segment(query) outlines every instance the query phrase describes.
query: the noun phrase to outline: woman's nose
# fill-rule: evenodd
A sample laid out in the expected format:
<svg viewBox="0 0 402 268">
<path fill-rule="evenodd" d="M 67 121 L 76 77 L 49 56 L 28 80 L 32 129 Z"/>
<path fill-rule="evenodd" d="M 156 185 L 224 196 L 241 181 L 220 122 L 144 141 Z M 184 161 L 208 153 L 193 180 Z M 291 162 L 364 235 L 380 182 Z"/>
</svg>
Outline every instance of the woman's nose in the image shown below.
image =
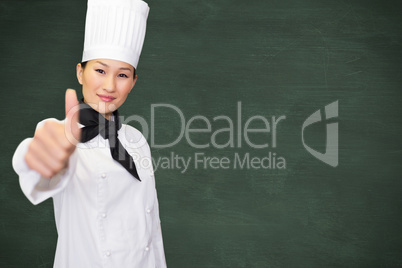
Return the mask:
<svg viewBox="0 0 402 268">
<path fill-rule="evenodd" d="M 115 80 L 113 76 L 109 75 L 107 75 L 104 80 L 103 85 L 103 89 L 109 92 L 114 91 L 115 87 Z"/>
</svg>

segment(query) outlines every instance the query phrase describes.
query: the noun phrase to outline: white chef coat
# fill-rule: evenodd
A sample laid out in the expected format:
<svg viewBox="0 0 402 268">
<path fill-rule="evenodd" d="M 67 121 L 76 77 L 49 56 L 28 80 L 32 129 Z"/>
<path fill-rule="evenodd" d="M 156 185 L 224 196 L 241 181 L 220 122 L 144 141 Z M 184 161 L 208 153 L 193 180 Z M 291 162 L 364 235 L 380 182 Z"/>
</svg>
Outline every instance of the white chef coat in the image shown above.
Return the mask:
<svg viewBox="0 0 402 268">
<path fill-rule="evenodd" d="M 79 143 L 76 149 L 69 159 L 68 167 L 51 179 L 42 178 L 36 171 L 29 169 L 24 159 L 27 149 L 32 138 L 25 139 L 18 147 L 13 158 L 13 167 L 18 174 L 22 191 L 33 204 L 37 204 L 52 196 L 58 237 L 54 266 L 58 268 L 87 268 L 108 267 L 119 268 L 132 267 L 143 268 L 166 267 L 160 223 L 158 203 L 149 145 L 141 133 L 133 127 L 123 124 L 118 133 L 119 140 L 136 162 L 136 166 L 141 182 L 136 179 L 122 166 L 112 158 L 109 146 L 109 141 L 104 139 L 100 135 L 85 143 Z M 43 126 L 44 121 L 38 123 L 38 127 Z"/>
</svg>

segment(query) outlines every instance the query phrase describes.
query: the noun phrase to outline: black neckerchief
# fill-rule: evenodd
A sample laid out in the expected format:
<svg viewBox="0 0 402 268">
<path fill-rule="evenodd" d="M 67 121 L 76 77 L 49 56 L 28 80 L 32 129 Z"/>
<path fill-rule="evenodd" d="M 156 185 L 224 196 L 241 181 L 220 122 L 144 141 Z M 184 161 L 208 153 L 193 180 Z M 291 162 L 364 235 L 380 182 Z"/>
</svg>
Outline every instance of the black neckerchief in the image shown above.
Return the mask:
<svg viewBox="0 0 402 268">
<path fill-rule="evenodd" d="M 125 169 L 137 179 L 141 181 L 138 174 L 136 169 L 135 164 L 132 158 L 124 148 L 118 138 L 118 131 L 122 125 L 120 121 L 119 115 L 117 110 L 113 112 L 114 120 L 113 122 L 108 120 L 90 106 L 84 102 L 83 98 L 80 102 L 79 122 L 84 126 L 81 130 L 81 142 L 86 142 L 94 138 L 99 134 L 105 139 L 109 139 L 110 148 L 111 154 L 114 160 L 121 164 Z"/>
</svg>

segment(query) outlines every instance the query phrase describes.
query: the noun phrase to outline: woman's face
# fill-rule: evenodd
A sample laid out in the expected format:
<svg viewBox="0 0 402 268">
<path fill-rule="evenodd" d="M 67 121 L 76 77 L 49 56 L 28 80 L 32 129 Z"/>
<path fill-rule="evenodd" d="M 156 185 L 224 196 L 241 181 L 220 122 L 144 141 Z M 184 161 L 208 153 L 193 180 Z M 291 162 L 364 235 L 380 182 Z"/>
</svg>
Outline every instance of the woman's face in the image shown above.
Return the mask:
<svg viewBox="0 0 402 268">
<path fill-rule="evenodd" d="M 125 101 L 128 95 L 134 86 L 137 79 L 137 77 L 134 78 L 134 68 L 130 64 L 116 60 L 104 59 L 89 60 L 83 69 L 80 63 L 77 66 L 77 77 L 79 82 L 82 86 L 83 91 L 84 101 L 94 109 L 103 115 L 107 119 L 109 120 L 113 111 L 117 110 Z"/>
</svg>

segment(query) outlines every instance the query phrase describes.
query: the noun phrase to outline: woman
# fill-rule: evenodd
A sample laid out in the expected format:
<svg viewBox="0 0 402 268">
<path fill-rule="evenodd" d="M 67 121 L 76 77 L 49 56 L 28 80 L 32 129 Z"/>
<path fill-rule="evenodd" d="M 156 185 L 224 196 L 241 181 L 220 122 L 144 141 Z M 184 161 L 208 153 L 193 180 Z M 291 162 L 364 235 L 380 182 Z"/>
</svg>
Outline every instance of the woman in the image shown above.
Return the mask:
<svg viewBox="0 0 402 268">
<path fill-rule="evenodd" d="M 141 133 L 132 127 L 121 123 L 117 110 L 125 101 L 137 80 L 136 70 L 145 34 L 146 21 L 149 9 L 147 4 L 139 0 L 89 0 L 87 14 L 83 60 L 76 68 L 77 78 L 82 87 L 84 99 L 79 103 L 74 90 L 67 90 L 65 104 L 66 120 L 47 119 L 39 123 L 33 138 L 25 139 L 18 147 L 13 158 L 13 166 L 20 178 L 20 184 L 23 192 L 34 205 L 53 197 L 58 239 L 54 267 L 166 267 L 159 217 L 158 204 L 149 145 Z"/>
</svg>

